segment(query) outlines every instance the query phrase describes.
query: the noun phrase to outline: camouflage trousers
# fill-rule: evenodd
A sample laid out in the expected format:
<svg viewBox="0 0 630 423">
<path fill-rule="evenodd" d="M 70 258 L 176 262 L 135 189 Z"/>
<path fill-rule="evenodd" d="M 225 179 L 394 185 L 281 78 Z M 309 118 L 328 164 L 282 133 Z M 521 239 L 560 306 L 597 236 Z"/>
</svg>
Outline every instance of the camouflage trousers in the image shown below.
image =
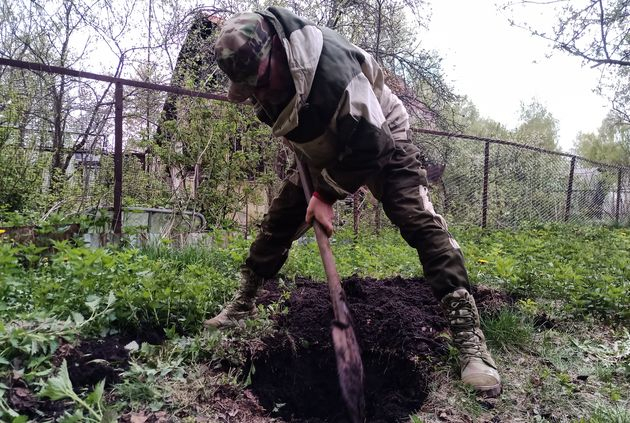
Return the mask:
<svg viewBox="0 0 630 423">
<path fill-rule="evenodd" d="M 375 197 L 381 202 L 386 215 L 399 229 L 402 236 L 407 243 L 418 251 L 420 261 L 423 267 L 425 277 L 430 284 L 435 295 L 439 299 L 461 287 L 469 289 L 468 277 L 465 269 L 463 256 L 457 243 L 448 231 L 445 220 L 435 212 L 428 196 L 426 171 L 422 168 L 420 151 L 416 146 L 408 142 L 397 141 L 395 150 L 389 162 L 380 173 L 369 180 L 366 185 Z M 257 274 L 266 278 L 275 276 L 287 259 L 292 242 L 301 236 L 310 227 L 304 222 L 307 205 L 298 176 L 295 171 L 284 181 L 279 193 L 272 203 L 262 222 L 260 231 L 250 248 L 245 264 Z"/>
</svg>

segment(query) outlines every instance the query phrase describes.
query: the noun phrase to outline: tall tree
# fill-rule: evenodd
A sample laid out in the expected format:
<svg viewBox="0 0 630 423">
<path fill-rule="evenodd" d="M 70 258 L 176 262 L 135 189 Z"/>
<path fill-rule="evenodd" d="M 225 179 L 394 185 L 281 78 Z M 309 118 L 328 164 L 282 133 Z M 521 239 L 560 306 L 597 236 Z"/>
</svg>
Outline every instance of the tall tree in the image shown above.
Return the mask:
<svg viewBox="0 0 630 423">
<path fill-rule="evenodd" d="M 137 50 L 138 46 L 125 46 L 122 41 L 134 30 L 130 24 L 136 1 L 114 6 L 109 2 L 82 0 L 56 0 L 43 3 L 25 0 L 6 0 L 0 8 L 0 56 L 15 59 L 74 69 L 120 76 L 123 72 L 125 60 Z M 82 169 L 73 165 L 76 152 L 98 152 L 105 145 L 112 126 L 110 117 L 113 113 L 113 85 L 92 80 L 5 67 L 0 70 L 0 80 L 14 89 L 21 105 L 21 114 L 13 123 L 18 134 L 15 142 L 25 148 L 49 151 L 49 190 L 61 200 L 68 201 L 61 189 L 70 186 L 67 182 L 75 170 Z"/>
<path fill-rule="evenodd" d="M 585 64 L 601 68 L 603 78 L 598 90 L 610 99 L 615 119 L 620 123 L 630 123 L 630 28 L 630 2 L 626 0 L 566 0 L 544 1 L 520 0 L 508 2 L 503 8 L 513 17 L 509 20 L 512 24 L 526 29 L 535 36 L 540 37 L 551 42 L 553 48 L 580 58 Z M 524 22 L 520 16 L 532 16 L 532 13 L 519 13 L 523 11 L 529 11 L 539 7 L 541 15 L 556 14 L 555 24 L 550 28 L 543 28 L 532 22 Z"/>
<path fill-rule="evenodd" d="M 516 130 L 514 136 L 519 142 L 551 150 L 558 150 L 557 138 L 558 136 L 558 122 L 544 106 L 536 100 L 532 100 L 529 104 L 521 103 L 520 124 Z"/>
<path fill-rule="evenodd" d="M 615 116 L 611 114 L 604 120 L 596 133 L 583 133 L 578 136 L 576 146 L 576 150 L 578 154 L 592 160 L 609 163 L 613 163 L 626 166 L 630 165 L 630 125 L 617 125 Z"/>
<path fill-rule="evenodd" d="M 13 79 L 21 89 L 21 94 L 29 104 L 23 115 L 23 120 L 30 131 L 38 131 L 50 134 L 39 147 L 52 151 L 51 169 L 51 182 L 62 183 L 74 153 L 91 145 L 103 128 L 105 116 L 102 109 L 108 105 L 108 85 L 102 92 L 94 81 L 81 80 L 63 75 L 54 75 L 41 72 L 28 72 L 17 69 L 4 69 L 4 77 Z M 17 0 L 11 0 L 9 8 L 1 10 L 8 19 L 6 28 L 7 32 L 2 34 L 0 55 L 7 57 L 80 70 L 94 48 L 94 38 L 89 32 L 88 20 L 91 6 L 79 1 L 64 0 L 42 4 Z M 28 88 L 34 85 L 40 88 L 34 92 Z M 20 15 L 12 15 L 10 10 L 17 10 Z"/>
</svg>

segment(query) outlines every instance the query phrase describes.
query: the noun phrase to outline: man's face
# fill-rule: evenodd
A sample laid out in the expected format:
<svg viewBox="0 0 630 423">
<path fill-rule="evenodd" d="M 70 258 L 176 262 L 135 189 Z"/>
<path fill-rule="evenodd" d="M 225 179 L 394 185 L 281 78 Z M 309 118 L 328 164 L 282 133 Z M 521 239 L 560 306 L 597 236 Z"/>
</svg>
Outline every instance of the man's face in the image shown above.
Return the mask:
<svg viewBox="0 0 630 423">
<path fill-rule="evenodd" d="M 293 97 L 295 91 L 294 84 L 289 69 L 288 61 L 280 40 L 278 36 L 274 35 L 272 41 L 272 47 L 268 60 L 261 61 L 258 71 L 259 78 L 256 87 L 254 87 L 253 95 L 257 101 L 263 104 L 278 105 L 284 104 Z"/>
</svg>

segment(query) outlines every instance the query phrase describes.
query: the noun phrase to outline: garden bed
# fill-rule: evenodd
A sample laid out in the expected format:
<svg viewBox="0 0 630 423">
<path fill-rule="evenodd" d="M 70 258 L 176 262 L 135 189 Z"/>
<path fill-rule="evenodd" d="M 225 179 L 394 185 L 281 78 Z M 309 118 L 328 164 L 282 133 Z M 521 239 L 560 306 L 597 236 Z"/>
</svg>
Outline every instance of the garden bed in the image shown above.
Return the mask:
<svg viewBox="0 0 630 423">
<path fill-rule="evenodd" d="M 330 333 L 332 313 L 327 284 L 299 278 L 289 285 L 273 280 L 266 284 L 259 300 L 264 305 L 277 304 L 279 312 L 272 316 L 277 328 L 273 335 L 260 340 L 260 345 L 248 360 L 245 369 L 237 369 L 244 375 L 250 375 L 249 387 L 243 391 L 226 385 L 215 390 L 212 396 L 197 399 L 209 407 L 179 412 L 177 418 L 188 416 L 202 418 L 201 413 L 219 413 L 222 409 L 232 421 L 270 421 L 274 419 L 291 422 L 346 422 L 346 416 L 340 394 Z M 361 349 L 365 373 L 366 413 L 369 422 L 389 422 L 404 419 L 420 408 L 427 394 L 433 365 L 444 361 L 448 352 L 445 320 L 441 314 L 440 306 L 424 280 L 396 278 L 380 280 L 351 277 L 343 282 Z M 105 377 L 108 386 L 120 380 L 120 373 L 128 367 L 129 355 L 124 346 L 130 341 L 158 343 L 164 339 L 163 334 L 145 330 L 141 334 L 84 340 L 74 347 L 68 344 L 60 346 L 54 361 L 67 360 L 70 377 L 76 390 L 92 387 Z M 27 398 L 18 398 L 17 393 L 25 394 L 26 387 L 16 381 L 10 405 L 33 418 L 59 416 L 65 408 L 60 402 L 37 398 L 30 393 Z M 505 304 L 505 295 L 487 289 L 475 289 L 480 308 L 489 307 L 495 309 Z M 123 414 L 122 421 L 170 421 L 162 410 L 158 414 L 148 411 L 140 413 Z M 216 374 L 217 369 L 207 369 L 209 373 Z M 229 372 L 230 368 L 225 367 L 220 371 Z"/>
</svg>

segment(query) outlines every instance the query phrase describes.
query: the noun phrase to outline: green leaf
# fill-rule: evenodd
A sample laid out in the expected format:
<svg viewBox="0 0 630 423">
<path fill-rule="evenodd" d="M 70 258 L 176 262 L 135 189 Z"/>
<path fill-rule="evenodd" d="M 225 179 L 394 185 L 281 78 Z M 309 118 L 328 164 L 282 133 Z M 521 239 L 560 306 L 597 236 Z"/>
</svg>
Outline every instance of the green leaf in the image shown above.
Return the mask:
<svg viewBox="0 0 630 423">
<path fill-rule="evenodd" d="M 42 376 L 46 376 L 50 374 L 53 370 L 53 368 L 50 368 L 46 369 L 32 373 L 35 376 L 41 377 Z M 44 357 L 47 358 L 49 357 Z"/>
<path fill-rule="evenodd" d="M 43 397 L 47 397 L 53 400 L 57 400 L 70 397 L 73 393 L 73 388 L 69 376 L 65 359 L 64 359 L 61 365 L 60 370 L 58 375 L 48 379 L 44 387 L 40 392 L 39 395 Z"/>
<path fill-rule="evenodd" d="M 84 417 L 83 412 L 81 409 L 77 409 L 72 415 L 66 413 L 59 421 L 59 423 L 71 423 L 82 422 L 84 421 Z"/>
<path fill-rule="evenodd" d="M 152 412 L 156 412 L 161 410 L 164 404 L 163 402 L 159 401 L 154 401 L 149 404 L 149 408 Z"/>
<path fill-rule="evenodd" d="M 11 420 L 11 423 L 24 423 L 28 422 L 28 417 L 23 415 L 19 415 Z"/>
<path fill-rule="evenodd" d="M 77 325 L 81 325 L 85 320 L 84 316 L 80 313 L 78 312 L 72 312 L 72 317 L 74 321 Z"/>
<path fill-rule="evenodd" d="M 114 410 L 108 409 L 103 412 L 103 415 L 100 423 L 115 423 L 118 421 L 118 417 Z"/>
<path fill-rule="evenodd" d="M 39 345 L 35 339 L 33 339 L 32 338 L 31 343 L 30 355 L 35 355 L 38 353 L 39 349 Z"/>
<path fill-rule="evenodd" d="M 27 368 L 30 369 L 37 369 L 41 364 L 46 362 L 50 360 L 50 355 L 43 355 L 34 357 L 30 360 L 28 362 Z M 36 374 L 42 376 L 40 375 L 44 375 L 47 373 L 40 374 L 39 370 Z"/>
<path fill-rule="evenodd" d="M 113 291 L 110 291 L 109 294 L 108 298 L 107 305 L 108 308 L 112 306 L 115 302 L 116 301 L 116 297 Z"/>
<path fill-rule="evenodd" d="M 105 378 L 96 384 L 96 385 L 93 391 L 88 395 L 87 399 L 86 399 L 89 404 L 94 405 L 101 403 L 104 391 L 105 382 Z"/>
<path fill-rule="evenodd" d="M 101 297 L 96 295 L 89 295 L 86 300 L 85 305 L 89 308 L 91 312 L 95 312 L 99 305 L 101 301 Z"/>
</svg>

